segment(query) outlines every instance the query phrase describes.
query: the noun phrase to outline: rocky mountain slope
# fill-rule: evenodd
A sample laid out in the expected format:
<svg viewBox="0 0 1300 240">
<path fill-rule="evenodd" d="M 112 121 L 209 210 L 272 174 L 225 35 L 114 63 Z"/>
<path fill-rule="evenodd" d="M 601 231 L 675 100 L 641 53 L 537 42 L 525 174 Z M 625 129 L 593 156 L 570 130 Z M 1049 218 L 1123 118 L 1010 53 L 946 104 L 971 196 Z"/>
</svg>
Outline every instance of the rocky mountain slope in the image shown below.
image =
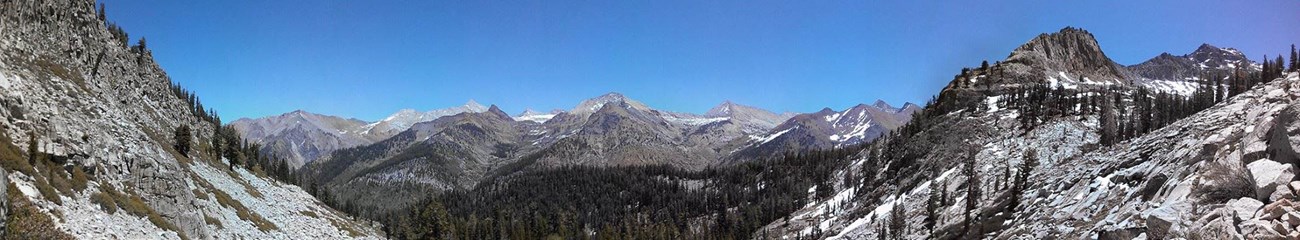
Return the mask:
<svg viewBox="0 0 1300 240">
<path fill-rule="evenodd" d="M 47 218 L 45 227 L 9 229 L 12 234 L 32 234 L 21 238 L 56 238 L 60 235 L 77 238 L 106 239 L 118 238 L 197 239 L 222 238 L 331 238 L 376 237 L 378 229 L 352 220 L 316 201 L 302 189 L 228 167 L 219 159 L 203 154 L 204 144 L 196 144 L 190 155 L 175 151 L 172 131 L 182 126 L 190 127 L 196 143 L 212 138 L 215 125 L 201 106 L 181 94 L 141 41 L 129 47 L 123 30 L 108 22 L 92 1 L 63 1 L 7 1 L 0 4 L 0 90 L 0 124 L 6 150 L 31 145 L 29 153 L 13 152 L 0 157 L 8 173 L 9 201 L 19 202 L 22 224 L 36 224 Z"/>
<path fill-rule="evenodd" d="M 731 159 L 736 161 L 777 156 L 781 154 L 809 149 L 830 149 L 869 142 L 910 121 L 912 114 L 920 111 L 920 107 L 911 103 L 906 103 L 903 108 L 895 108 L 882 100 L 872 105 L 859 104 L 843 111 L 834 111 L 828 108 L 814 113 L 797 115 L 778 126 L 765 135 L 753 137 L 741 148 L 731 155 Z"/>
<path fill-rule="evenodd" d="M 933 104 L 895 133 L 875 142 L 852 158 L 853 163 L 835 173 L 836 191 L 781 220 L 769 224 L 761 233 L 772 236 L 842 239 L 1021 239 L 1068 238 L 1121 239 L 1283 239 L 1297 234 L 1289 216 L 1295 188 L 1290 186 L 1295 162 L 1293 139 L 1294 99 L 1300 96 L 1300 76 L 1293 72 L 1280 79 L 1262 79 L 1259 85 L 1201 111 L 1145 132 L 1131 129 L 1146 119 L 1139 114 L 1165 115 L 1142 104 L 1160 96 L 1138 94 L 1157 88 L 1139 83 L 1145 79 L 1103 58 L 1087 31 L 1070 28 L 1033 39 L 1005 61 L 958 75 Z M 1042 94 L 1034 86 L 1057 88 L 1041 101 L 1025 105 L 1004 99 Z M 1185 101 L 1196 101 L 1214 94 L 1198 93 L 1186 97 Z M 1066 106 L 1057 112 L 1045 112 L 1036 106 Z M 1116 143 L 1106 143 L 1117 134 L 1130 137 Z M 1102 100 L 1051 100 L 1098 97 Z M 1202 51 L 1229 52 L 1202 47 Z M 1127 113 L 1117 114 L 1115 108 L 1126 109 Z M 1186 108 L 1166 104 L 1165 109 Z M 1192 90 L 1204 82 L 1193 82 Z M 1046 39 L 1061 43 L 1043 44 Z"/>
<path fill-rule="evenodd" d="M 292 169 L 296 169 L 335 150 L 371 144 L 391 137 L 417 123 L 431 121 L 438 118 L 466 112 L 485 112 L 487 108 L 472 100 L 460 106 L 421 112 L 410 109 L 403 109 L 382 120 L 371 122 L 312 113 L 300 110 L 280 115 L 253 119 L 243 118 L 230 123 L 243 137 L 250 140 L 254 143 L 262 145 L 264 154 L 280 156 L 287 161 Z"/>
</svg>

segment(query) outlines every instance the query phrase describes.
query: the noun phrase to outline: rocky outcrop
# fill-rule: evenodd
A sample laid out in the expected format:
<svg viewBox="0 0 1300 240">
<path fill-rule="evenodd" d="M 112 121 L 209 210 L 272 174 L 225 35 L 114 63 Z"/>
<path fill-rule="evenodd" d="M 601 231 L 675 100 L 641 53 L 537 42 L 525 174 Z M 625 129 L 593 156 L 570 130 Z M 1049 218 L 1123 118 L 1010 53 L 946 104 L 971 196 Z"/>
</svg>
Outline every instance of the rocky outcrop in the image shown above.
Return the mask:
<svg viewBox="0 0 1300 240">
<path fill-rule="evenodd" d="M 1008 64 L 1007 68 L 1018 69 L 1022 72 L 1033 72 L 1051 76 L 1063 72 L 1076 75 L 1080 79 L 1086 77 L 1092 80 L 1116 83 L 1121 82 L 1127 77 L 1127 73 L 1117 64 L 1106 56 L 1093 35 L 1087 31 L 1082 29 L 1067 27 L 1055 33 L 1042 34 L 1015 49 L 1003 63 Z"/>
</svg>

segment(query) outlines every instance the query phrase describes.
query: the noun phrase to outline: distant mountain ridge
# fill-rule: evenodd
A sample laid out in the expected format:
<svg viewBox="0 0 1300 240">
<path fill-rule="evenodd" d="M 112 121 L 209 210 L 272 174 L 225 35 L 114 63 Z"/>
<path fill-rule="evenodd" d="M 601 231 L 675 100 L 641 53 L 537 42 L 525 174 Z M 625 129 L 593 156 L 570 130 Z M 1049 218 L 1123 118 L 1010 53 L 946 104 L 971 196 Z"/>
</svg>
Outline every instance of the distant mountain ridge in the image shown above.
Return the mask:
<svg viewBox="0 0 1300 240">
<path fill-rule="evenodd" d="M 317 114 L 299 110 L 276 116 L 253 119 L 243 118 L 230 123 L 245 138 L 262 145 L 264 153 L 275 155 L 286 159 L 291 167 L 296 169 L 333 151 L 339 149 L 370 144 L 389 138 L 417 123 L 431 121 L 438 118 L 466 112 L 488 112 L 488 108 L 470 99 L 465 105 L 422 112 L 411 109 L 403 109 L 379 121 L 367 122 L 357 119 Z"/>
<path fill-rule="evenodd" d="M 303 177 L 332 191 L 334 196 L 383 208 L 407 204 L 416 199 L 383 197 L 399 192 L 468 189 L 487 179 L 510 176 L 516 172 L 538 170 L 567 166 L 594 166 L 598 167 L 664 165 L 685 169 L 698 169 L 774 156 L 774 152 L 746 150 L 753 148 L 800 150 L 841 147 L 869 141 L 906 121 L 920 106 L 909 103 L 897 109 L 880 100 L 875 107 L 863 104 L 845 111 L 841 119 L 824 123 L 824 129 L 808 135 L 813 141 L 778 141 L 758 143 L 759 139 L 771 135 L 782 126 L 799 126 L 794 119 L 813 118 L 825 120 L 826 113 L 800 114 L 778 114 L 762 109 L 725 101 L 704 114 L 681 113 L 654 109 L 643 103 L 618 93 L 608 93 L 582 101 L 569 111 L 556 110 L 544 114 L 530 109 L 512 117 L 493 105 L 487 111 L 469 111 L 414 124 L 406 130 L 374 143 L 341 148 L 305 165 L 300 171 Z"/>
</svg>

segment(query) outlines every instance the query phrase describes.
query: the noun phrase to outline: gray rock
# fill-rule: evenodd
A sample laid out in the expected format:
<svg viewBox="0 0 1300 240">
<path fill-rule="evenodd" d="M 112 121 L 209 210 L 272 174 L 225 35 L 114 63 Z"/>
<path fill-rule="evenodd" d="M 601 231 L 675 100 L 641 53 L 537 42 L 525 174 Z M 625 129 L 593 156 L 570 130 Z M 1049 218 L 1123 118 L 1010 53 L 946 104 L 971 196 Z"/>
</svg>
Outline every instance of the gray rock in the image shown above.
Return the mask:
<svg viewBox="0 0 1300 240">
<path fill-rule="evenodd" d="M 1179 202 L 1181 203 L 1172 204 L 1151 210 L 1146 219 L 1146 232 L 1151 239 L 1164 239 L 1166 235 L 1170 233 L 1171 228 L 1173 228 L 1175 224 L 1184 221 L 1182 217 L 1186 209 L 1189 204 L 1185 202 Z"/>
<path fill-rule="evenodd" d="M 1261 220 L 1248 220 L 1241 223 L 1239 227 L 1242 235 L 1249 239 L 1284 239 L 1284 236 L 1272 228 L 1272 224 L 1270 222 Z"/>
<path fill-rule="evenodd" d="M 1244 239 L 1242 235 L 1237 230 L 1237 226 L 1234 225 L 1234 220 L 1229 217 L 1218 217 L 1208 222 L 1204 222 L 1202 226 L 1194 230 L 1193 234 L 1202 239 Z M 1222 214 L 1232 214 L 1230 210 L 1224 209 L 1219 209 L 1226 212 Z"/>
<path fill-rule="evenodd" d="M 1281 199 L 1295 199 L 1295 195 L 1292 190 L 1288 186 L 1284 185 L 1278 185 L 1273 193 L 1270 194 L 1268 198 L 1270 202 L 1275 202 Z"/>
<path fill-rule="evenodd" d="M 1261 209 L 1255 215 L 1257 219 L 1269 220 L 1278 219 L 1284 214 L 1288 212 L 1286 208 L 1288 208 L 1291 204 L 1290 200 L 1284 199 L 1266 205 Z"/>
<path fill-rule="evenodd" d="M 1255 215 L 1256 211 L 1260 209 L 1264 204 L 1256 199 L 1243 197 L 1243 198 L 1231 200 L 1227 203 L 1225 207 L 1231 209 L 1239 220 L 1251 219 Z"/>
<path fill-rule="evenodd" d="M 1289 184 L 1295 175 L 1296 168 L 1289 164 L 1283 164 L 1267 159 L 1261 159 L 1250 163 L 1247 166 L 1255 180 L 1257 197 L 1260 199 L 1268 199 L 1273 192 L 1277 190 L 1277 186 Z"/>
</svg>

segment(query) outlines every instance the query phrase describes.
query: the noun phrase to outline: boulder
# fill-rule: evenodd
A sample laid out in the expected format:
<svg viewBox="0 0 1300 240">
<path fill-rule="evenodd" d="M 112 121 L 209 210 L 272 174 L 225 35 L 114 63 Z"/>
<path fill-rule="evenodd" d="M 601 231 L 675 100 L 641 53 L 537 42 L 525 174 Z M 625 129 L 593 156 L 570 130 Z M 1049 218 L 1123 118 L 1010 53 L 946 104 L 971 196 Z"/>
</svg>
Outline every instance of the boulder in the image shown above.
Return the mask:
<svg viewBox="0 0 1300 240">
<path fill-rule="evenodd" d="M 1291 212 L 1284 214 L 1281 218 L 1281 220 L 1289 225 L 1290 229 L 1294 229 L 1296 226 L 1300 226 L 1300 213 L 1292 212 Z"/>
<path fill-rule="evenodd" d="M 1164 239 L 1174 225 L 1175 224 L 1181 222 L 1181 216 L 1183 216 L 1186 208 L 1189 204 L 1185 202 L 1177 202 L 1179 203 L 1170 204 L 1154 209 L 1147 213 L 1146 222 L 1146 232 L 1148 235 L 1149 239 Z"/>
<path fill-rule="evenodd" d="M 1267 159 L 1261 159 L 1250 163 L 1247 167 L 1254 178 L 1256 187 L 1256 196 L 1260 199 L 1268 199 L 1272 193 L 1276 190 L 1279 185 L 1288 185 L 1295 176 L 1296 168 L 1290 164 L 1283 164 Z"/>
<path fill-rule="evenodd" d="M 1243 197 L 1243 198 L 1231 200 L 1224 206 L 1230 209 L 1236 214 L 1237 219 L 1242 220 L 1250 219 L 1254 217 L 1256 212 L 1265 204 L 1253 198 Z"/>
<path fill-rule="evenodd" d="M 1234 220 L 1229 217 L 1219 217 L 1207 222 L 1203 222 L 1201 227 L 1197 228 L 1193 233 L 1203 239 L 1245 239 L 1240 233 L 1238 233 L 1237 228 L 1234 224 Z M 1229 211 L 1226 209 L 1221 209 L 1224 211 Z M 1225 214 L 1231 214 L 1230 212 Z"/>
<path fill-rule="evenodd" d="M 1289 208 L 1291 204 L 1290 200 L 1286 199 L 1283 199 L 1276 202 L 1266 205 L 1258 211 L 1255 215 L 1257 219 L 1270 220 L 1277 219 L 1288 212 L 1286 208 Z"/>
<path fill-rule="evenodd" d="M 1291 189 L 1293 192 L 1300 191 L 1300 181 L 1294 181 L 1289 184 L 1289 185 L 1291 188 Z"/>
<path fill-rule="evenodd" d="M 1099 231 L 1097 240 L 1129 240 L 1134 239 L 1138 236 L 1144 233 L 1145 229 L 1139 228 L 1125 228 L 1121 229 L 1116 229 Z"/>
<path fill-rule="evenodd" d="M 1281 234 L 1288 234 L 1290 233 L 1292 228 L 1287 225 L 1289 224 L 1276 220 L 1274 220 L 1270 223 L 1272 223 L 1272 229 L 1277 232 Z"/>
<path fill-rule="evenodd" d="M 1295 195 L 1289 186 L 1283 185 L 1278 185 L 1273 193 L 1270 194 L 1268 200 L 1271 202 L 1275 202 L 1281 199 L 1295 199 Z"/>
<path fill-rule="evenodd" d="M 1272 224 L 1270 222 L 1261 220 L 1248 220 L 1243 222 L 1239 225 L 1242 235 L 1249 239 L 1285 239 L 1285 237 L 1272 228 Z"/>
</svg>

